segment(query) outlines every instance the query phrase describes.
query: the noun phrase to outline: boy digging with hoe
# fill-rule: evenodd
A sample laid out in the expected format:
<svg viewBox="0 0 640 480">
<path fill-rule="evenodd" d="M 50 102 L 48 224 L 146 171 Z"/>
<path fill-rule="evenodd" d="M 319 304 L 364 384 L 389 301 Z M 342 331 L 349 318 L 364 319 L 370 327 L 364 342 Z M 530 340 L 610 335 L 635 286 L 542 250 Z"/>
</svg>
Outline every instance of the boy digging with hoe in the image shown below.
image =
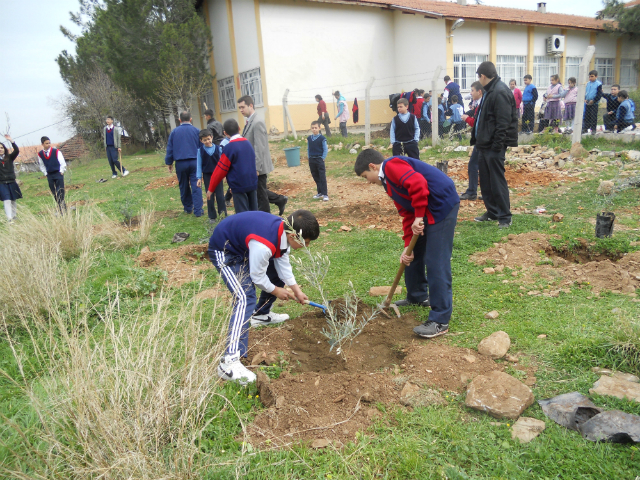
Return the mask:
<svg viewBox="0 0 640 480">
<path fill-rule="evenodd" d="M 409 157 L 397 156 L 385 160 L 381 153 L 371 148 L 361 152 L 357 157 L 354 168 L 356 175 L 363 177 L 370 183 L 384 186 L 387 193 L 393 200 L 399 213 L 403 218 L 404 242 L 405 248 L 400 257 L 400 262 L 406 264 L 405 277 L 408 298 L 395 302 L 396 306 L 418 305 L 431 308 L 427 322 L 414 328 L 416 334 L 427 339 L 446 334 L 452 311 L 452 288 L 451 257 L 454 233 L 460 201 L 453 181 L 445 174 L 433 166 Z M 420 235 L 411 255 L 407 255 L 406 251 L 413 235 Z"/>
<path fill-rule="evenodd" d="M 239 213 L 226 218 L 219 223 L 210 239 L 208 252 L 210 259 L 233 296 L 233 308 L 229 325 L 226 351 L 218 368 L 218 374 L 221 379 L 237 381 L 243 385 L 256 381 L 256 375 L 245 367 L 239 359 L 247 355 L 249 322 L 253 326 L 277 324 L 289 319 L 289 315 L 270 312 L 276 298 L 283 300 L 294 299 L 302 304 L 309 299 L 297 285 L 289 260 L 289 248 L 300 249 L 319 237 L 319 225 L 313 214 L 306 210 L 297 210 L 287 218 L 287 223 L 281 218 L 266 212 L 254 211 Z M 255 286 L 259 287 L 262 291 L 257 303 Z M 293 293 L 285 289 L 285 284 L 289 286 Z M 299 242 L 301 236 L 306 245 Z"/>
</svg>

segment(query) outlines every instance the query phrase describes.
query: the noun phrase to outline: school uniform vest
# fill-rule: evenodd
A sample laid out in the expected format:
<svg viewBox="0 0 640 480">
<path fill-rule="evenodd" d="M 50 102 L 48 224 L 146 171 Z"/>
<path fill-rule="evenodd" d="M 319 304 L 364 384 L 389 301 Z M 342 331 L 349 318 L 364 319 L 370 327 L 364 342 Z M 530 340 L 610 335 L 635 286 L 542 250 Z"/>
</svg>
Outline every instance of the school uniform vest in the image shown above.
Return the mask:
<svg viewBox="0 0 640 480">
<path fill-rule="evenodd" d="M 321 133 L 314 141 L 313 136 L 314 135 L 310 135 L 307 140 L 308 140 L 308 149 L 310 157 L 322 157 L 324 150 L 323 146 L 324 144 L 325 138 Z"/>
<path fill-rule="evenodd" d="M 216 147 L 213 155 L 210 155 L 205 149 L 204 145 L 200 145 L 200 153 L 202 164 L 202 173 L 213 173 L 220 157 L 220 153 L 218 148 Z"/>
<path fill-rule="evenodd" d="M 452 115 L 451 119 L 453 123 L 458 123 L 462 122 L 463 107 L 461 105 L 457 104 L 452 104 L 451 107 Z"/>
<path fill-rule="evenodd" d="M 44 150 L 39 151 L 38 155 L 43 162 L 45 166 L 46 170 L 48 174 L 56 173 L 60 171 L 60 164 L 57 157 L 58 150 L 52 146 L 49 152 L 50 152 L 50 157 L 46 158 Z"/>
<path fill-rule="evenodd" d="M 242 257 L 248 258 L 249 252 L 249 241 L 256 240 L 269 248 L 272 253 L 272 258 L 279 258 L 287 251 L 280 248 L 280 240 L 284 230 L 284 222 L 281 218 L 266 212 L 256 211 L 250 211 L 229 216 L 222 220 L 215 229 L 210 239 L 209 246 L 209 251 L 215 250 Z"/>
<path fill-rule="evenodd" d="M 242 137 L 240 137 L 231 141 L 224 147 L 222 155 L 227 157 L 231 165 L 226 176 L 227 181 L 233 193 L 246 193 L 257 189 L 258 184 L 256 163 L 255 152 L 249 141 Z"/>
<path fill-rule="evenodd" d="M 562 84 L 558 83 L 556 85 L 550 84 L 546 92 L 547 97 L 546 99 L 548 103 L 553 102 L 558 102 L 562 99 L 558 98 L 551 98 L 552 96 L 557 95 L 558 95 L 562 87 Z"/>
<path fill-rule="evenodd" d="M 114 128 L 110 129 L 106 128 L 105 137 L 106 144 L 107 146 L 111 146 L 115 145 L 114 138 Z"/>
<path fill-rule="evenodd" d="M 532 84 L 528 84 L 525 88 L 523 92 L 523 101 L 526 105 L 533 102 L 533 91 L 537 88 Z"/>
<path fill-rule="evenodd" d="M 429 224 L 437 223 L 445 219 L 455 205 L 460 203 L 459 196 L 456 191 L 454 182 L 444 173 L 436 168 L 419 160 L 403 156 L 397 156 L 383 161 L 381 167 L 383 174 L 388 163 L 393 160 L 398 159 L 407 163 L 415 170 L 416 174 L 420 174 L 426 179 L 429 193 L 428 197 L 427 212 L 426 216 Z M 415 211 L 412 205 L 408 190 L 400 185 L 394 183 L 389 180 L 385 173 L 385 182 L 383 182 L 387 193 L 396 203 L 406 210 L 411 212 Z"/>
<path fill-rule="evenodd" d="M 578 93 L 577 87 L 573 87 L 568 89 L 564 99 L 565 104 L 577 103 L 577 91 Z"/>
<path fill-rule="evenodd" d="M 628 99 L 627 99 L 622 102 L 618 108 L 621 109 L 624 107 L 626 111 L 623 118 L 620 119 L 626 123 L 633 123 L 634 121 L 634 113 L 632 109 L 632 105 L 630 100 Z"/>
<path fill-rule="evenodd" d="M 407 123 L 403 122 L 398 115 L 393 119 L 395 130 L 395 138 L 396 142 L 406 143 L 414 141 L 415 135 L 415 122 L 416 118 L 414 114 L 410 114 Z"/>
</svg>

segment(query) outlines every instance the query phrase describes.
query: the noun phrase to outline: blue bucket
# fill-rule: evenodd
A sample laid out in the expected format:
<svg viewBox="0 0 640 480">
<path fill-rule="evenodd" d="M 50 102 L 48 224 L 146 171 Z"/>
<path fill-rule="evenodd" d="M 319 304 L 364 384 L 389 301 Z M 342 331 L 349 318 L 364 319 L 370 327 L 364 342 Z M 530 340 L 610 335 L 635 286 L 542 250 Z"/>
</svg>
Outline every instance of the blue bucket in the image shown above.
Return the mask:
<svg viewBox="0 0 640 480">
<path fill-rule="evenodd" d="M 285 148 L 284 150 L 288 167 L 293 167 L 300 166 L 300 146 L 295 146 L 297 147 Z"/>
</svg>

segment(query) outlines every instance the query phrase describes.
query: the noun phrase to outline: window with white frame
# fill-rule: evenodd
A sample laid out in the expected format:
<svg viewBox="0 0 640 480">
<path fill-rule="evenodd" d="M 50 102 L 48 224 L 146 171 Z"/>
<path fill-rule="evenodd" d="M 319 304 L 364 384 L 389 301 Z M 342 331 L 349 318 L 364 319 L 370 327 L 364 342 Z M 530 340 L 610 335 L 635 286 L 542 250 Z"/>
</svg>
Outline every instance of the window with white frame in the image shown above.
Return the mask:
<svg viewBox="0 0 640 480">
<path fill-rule="evenodd" d="M 559 60 L 557 57 L 545 56 L 534 56 L 534 65 L 533 82 L 539 91 L 544 91 L 550 84 L 550 77 L 555 74 L 559 74 Z"/>
<path fill-rule="evenodd" d="M 626 87 L 632 86 L 633 87 L 637 87 L 638 83 L 638 61 L 634 60 L 622 59 L 620 67 L 620 85 Z"/>
<path fill-rule="evenodd" d="M 488 55 L 463 54 L 459 54 L 454 56 L 454 76 L 453 80 L 459 85 L 462 90 L 468 90 L 473 82 L 477 80 L 477 75 L 476 73 L 477 69 L 481 63 L 488 60 Z"/>
<path fill-rule="evenodd" d="M 516 85 L 523 85 L 527 66 L 526 62 L 527 58 L 526 56 L 509 55 L 498 55 L 496 65 L 498 73 L 502 80 L 504 82 L 508 84 L 512 78 L 516 80 Z"/>
<path fill-rule="evenodd" d="M 614 69 L 615 59 L 609 58 L 597 58 L 595 61 L 595 68 L 598 72 L 598 79 L 602 82 L 603 86 L 609 86 L 613 85 L 614 81 Z"/>
<path fill-rule="evenodd" d="M 566 87 L 568 84 L 568 79 L 572 77 L 578 79 L 579 75 L 579 66 L 582 59 L 581 57 L 565 57 L 565 78 L 562 78 L 563 83 Z"/>
<path fill-rule="evenodd" d="M 219 97 L 221 112 L 228 112 L 236 110 L 236 100 L 234 78 L 233 76 L 218 80 Z"/>
<path fill-rule="evenodd" d="M 201 101 L 201 105 L 203 109 L 203 112 L 208 109 L 210 109 L 215 112 L 215 107 L 214 94 L 213 89 L 210 89 L 203 94 L 200 100 Z"/>
<path fill-rule="evenodd" d="M 256 68 L 239 74 L 241 91 L 242 96 L 249 95 L 253 98 L 254 106 L 258 107 L 263 105 L 262 87 L 261 82 L 260 68 Z"/>
</svg>

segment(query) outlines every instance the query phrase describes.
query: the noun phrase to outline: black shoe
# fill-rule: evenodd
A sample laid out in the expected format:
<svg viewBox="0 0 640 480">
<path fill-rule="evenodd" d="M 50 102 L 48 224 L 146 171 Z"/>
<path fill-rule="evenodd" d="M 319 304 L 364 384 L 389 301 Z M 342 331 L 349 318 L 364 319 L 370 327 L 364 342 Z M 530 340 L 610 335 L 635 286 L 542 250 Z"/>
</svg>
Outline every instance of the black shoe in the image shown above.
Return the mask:
<svg viewBox="0 0 640 480">
<path fill-rule="evenodd" d="M 490 217 L 487 211 L 482 216 L 474 218 L 474 221 L 479 222 L 491 221 L 495 221 L 496 219 Z"/>
<path fill-rule="evenodd" d="M 503 229 L 509 228 L 512 224 L 512 221 L 510 220 L 506 221 L 500 221 L 498 227 L 498 228 Z"/>
<path fill-rule="evenodd" d="M 463 193 L 465 194 L 460 195 L 460 200 L 467 200 L 474 201 L 477 199 L 477 195 L 473 195 L 468 193 Z"/>
<path fill-rule="evenodd" d="M 232 206 L 231 201 L 225 201 L 225 204 L 227 208 L 231 208 Z"/>
<path fill-rule="evenodd" d="M 421 302 L 417 303 L 411 302 L 407 299 L 399 300 L 393 303 L 397 306 L 400 307 L 411 306 L 415 306 L 430 307 L 430 301 L 428 297 L 427 299 Z"/>
<path fill-rule="evenodd" d="M 283 196 L 283 200 L 282 200 L 278 203 L 275 204 L 279 207 L 279 211 L 278 215 L 281 216 L 282 216 L 285 210 L 286 203 L 288 202 L 288 198 L 287 196 Z"/>
<path fill-rule="evenodd" d="M 413 329 L 414 333 L 424 338 L 433 338 L 442 335 L 446 334 L 448 331 L 448 324 L 444 324 L 438 323 L 432 321 L 428 321 L 423 324 L 418 326 Z"/>
<path fill-rule="evenodd" d="M 480 195 L 478 195 L 477 198 L 477 200 L 481 201 L 482 199 L 483 201 L 483 197 Z"/>
</svg>

